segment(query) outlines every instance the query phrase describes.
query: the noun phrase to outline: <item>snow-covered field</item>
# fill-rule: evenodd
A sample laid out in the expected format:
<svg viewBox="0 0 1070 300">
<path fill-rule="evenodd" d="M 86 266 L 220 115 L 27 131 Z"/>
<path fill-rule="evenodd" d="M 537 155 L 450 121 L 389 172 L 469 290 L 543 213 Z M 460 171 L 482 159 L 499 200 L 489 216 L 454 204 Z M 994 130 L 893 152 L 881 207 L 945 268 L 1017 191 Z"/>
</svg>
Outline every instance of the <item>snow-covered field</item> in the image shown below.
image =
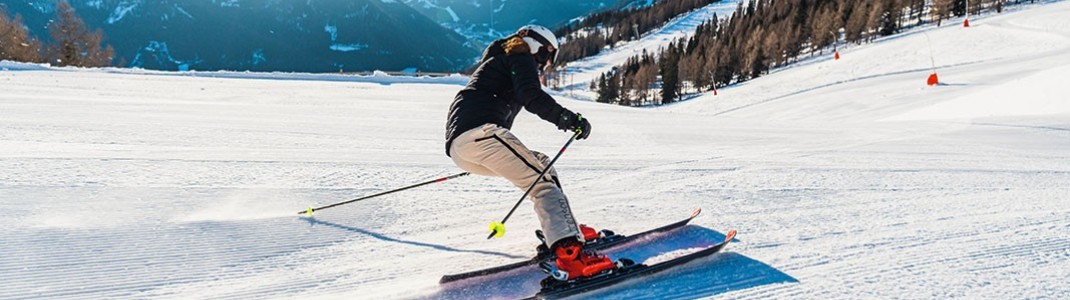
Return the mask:
<svg viewBox="0 0 1070 300">
<path fill-rule="evenodd" d="M 971 28 L 952 26 L 923 30 L 850 49 L 841 60 L 817 59 L 682 104 L 650 109 L 635 109 L 562 99 L 564 105 L 589 117 L 595 125 L 591 139 L 575 143 L 557 165 L 579 221 L 623 233 L 636 232 L 685 217 L 693 206 L 706 210 L 690 227 L 633 246 L 609 251 L 613 256 L 655 260 L 716 241 L 728 227 L 739 229 L 738 241 L 724 253 L 649 278 L 584 296 L 623 299 L 648 298 L 922 298 L 1070 298 L 1070 267 L 1070 91 L 1070 1 L 974 20 Z M 0 263 L 0 299 L 112 298 L 187 299 L 212 298 L 455 298 L 502 299 L 534 294 L 541 274 L 530 269 L 491 278 L 438 286 L 439 276 L 525 259 L 534 253 L 536 220 L 527 203 L 511 218 L 504 239 L 485 240 L 487 223 L 501 218 L 521 193 L 501 178 L 468 177 L 319 212 L 313 220 L 295 215 L 309 205 L 322 205 L 459 172 L 443 152 L 442 139 L 446 110 L 458 86 L 456 80 L 423 81 L 397 78 L 253 74 L 182 74 L 54 69 L 5 63 L 0 75 Z M 545 122 L 524 114 L 514 130 L 531 148 L 552 153 L 569 137 Z M 925 35 L 930 36 L 943 86 L 925 87 L 929 49 Z"/>
</svg>

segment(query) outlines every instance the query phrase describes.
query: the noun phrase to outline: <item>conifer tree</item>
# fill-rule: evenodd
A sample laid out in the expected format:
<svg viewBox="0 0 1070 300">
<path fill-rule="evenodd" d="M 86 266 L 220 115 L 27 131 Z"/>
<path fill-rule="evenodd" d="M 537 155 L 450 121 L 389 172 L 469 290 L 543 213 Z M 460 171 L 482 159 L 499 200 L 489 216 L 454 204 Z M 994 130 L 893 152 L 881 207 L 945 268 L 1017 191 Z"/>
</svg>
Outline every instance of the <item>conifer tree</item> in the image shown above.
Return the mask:
<svg viewBox="0 0 1070 300">
<path fill-rule="evenodd" d="M 20 15 L 15 15 L 14 18 L 9 18 L 6 11 L 0 8 L 0 60 L 6 60 L 26 62 L 41 62 L 41 57 L 40 52 L 41 46 L 41 42 L 31 36 L 23 23 Z"/>
<path fill-rule="evenodd" d="M 60 0 L 56 8 L 56 17 L 48 24 L 48 29 L 53 40 L 53 44 L 49 46 L 47 50 L 49 62 L 62 66 L 95 67 L 111 66 L 114 57 L 114 49 L 110 46 L 101 46 L 104 38 L 101 30 L 91 31 L 87 28 L 83 20 L 78 16 L 73 8 L 66 1 Z"/>
<path fill-rule="evenodd" d="M 678 76 L 679 70 L 679 56 L 678 52 L 679 48 L 674 43 L 670 43 L 667 49 L 664 51 L 660 60 L 660 75 L 662 76 L 661 97 L 662 103 L 673 103 L 678 97 L 680 86 L 680 81 Z"/>
</svg>

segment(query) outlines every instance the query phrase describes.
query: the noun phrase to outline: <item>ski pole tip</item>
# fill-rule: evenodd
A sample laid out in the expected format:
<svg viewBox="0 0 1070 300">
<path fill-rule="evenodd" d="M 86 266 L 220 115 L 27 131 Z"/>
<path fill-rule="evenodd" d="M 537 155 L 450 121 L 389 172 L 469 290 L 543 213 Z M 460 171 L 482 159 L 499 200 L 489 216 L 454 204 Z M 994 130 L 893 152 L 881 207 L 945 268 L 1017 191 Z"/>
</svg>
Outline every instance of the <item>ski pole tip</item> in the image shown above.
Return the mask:
<svg viewBox="0 0 1070 300">
<path fill-rule="evenodd" d="M 503 223 L 501 222 L 492 222 L 489 227 L 490 233 L 488 237 L 488 239 L 495 237 L 501 238 L 505 233 L 505 227 Z"/>
</svg>

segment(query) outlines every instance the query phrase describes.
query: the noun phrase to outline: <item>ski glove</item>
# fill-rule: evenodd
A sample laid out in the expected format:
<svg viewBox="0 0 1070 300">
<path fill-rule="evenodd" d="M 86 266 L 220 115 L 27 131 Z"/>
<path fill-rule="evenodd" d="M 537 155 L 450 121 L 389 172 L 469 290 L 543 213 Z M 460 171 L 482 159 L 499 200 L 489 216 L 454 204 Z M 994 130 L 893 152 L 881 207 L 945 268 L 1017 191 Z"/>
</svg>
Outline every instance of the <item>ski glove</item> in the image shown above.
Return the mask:
<svg viewBox="0 0 1070 300">
<path fill-rule="evenodd" d="M 557 122 L 558 129 L 566 131 L 578 132 L 577 140 L 581 140 L 585 139 L 590 135 L 591 129 L 591 125 L 589 121 L 580 114 L 577 114 L 567 110 L 563 110 Z"/>
</svg>

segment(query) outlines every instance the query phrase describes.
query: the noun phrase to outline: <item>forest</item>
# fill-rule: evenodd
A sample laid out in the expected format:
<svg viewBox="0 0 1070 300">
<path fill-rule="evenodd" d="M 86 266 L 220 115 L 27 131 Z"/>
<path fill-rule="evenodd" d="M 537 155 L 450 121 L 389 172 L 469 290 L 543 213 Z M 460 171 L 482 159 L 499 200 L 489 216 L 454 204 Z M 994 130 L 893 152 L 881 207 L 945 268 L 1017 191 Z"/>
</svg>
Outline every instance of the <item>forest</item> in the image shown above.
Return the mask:
<svg viewBox="0 0 1070 300">
<path fill-rule="evenodd" d="M 692 37 L 675 41 L 655 53 L 643 53 L 635 56 L 590 83 L 590 88 L 598 93 L 597 102 L 634 106 L 659 105 L 678 101 L 685 95 L 707 91 L 760 77 L 772 69 L 790 64 L 800 59 L 823 54 L 845 43 L 860 44 L 870 42 L 879 37 L 893 35 L 911 27 L 929 24 L 942 25 L 946 19 L 982 13 L 1002 12 L 1007 0 L 800 0 L 796 1 L 752 0 L 740 4 L 732 15 L 726 18 L 714 18 L 699 26 Z"/>
<path fill-rule="evenodd" d="M 48 24 L 48 30 L 51 40 L 47 45 L 30 34 L 19 15 L 9 16 L 5 8 L 0 5 L 0 60 L 6 60 L 37 63 L 46 62 L 58 66 L 99 67 L 114 65 L 114 50 L 111 46 L 103 45 L 104 36 L 101 30 L 90 30 L 67 1 L 58 1 L 55 21 Z"/>
<path fill-rule="evenodd" d="M 554 34 L 563 40 L 557 61 L 557 65 L 563 65 L 576 60 L 595 55 L 607 47 L 611 47 L 622 41 L 629 41 L 637 39 L 644 33 L 651 31 L 665 24 L 673 18 L 691 11 L 721 1 L 719 0 L 661 0 L 649 6 L 619 10 L 608 10 L 595 13 L 576 22 L 572 22 L 556 30 Z"/>
</svg>

